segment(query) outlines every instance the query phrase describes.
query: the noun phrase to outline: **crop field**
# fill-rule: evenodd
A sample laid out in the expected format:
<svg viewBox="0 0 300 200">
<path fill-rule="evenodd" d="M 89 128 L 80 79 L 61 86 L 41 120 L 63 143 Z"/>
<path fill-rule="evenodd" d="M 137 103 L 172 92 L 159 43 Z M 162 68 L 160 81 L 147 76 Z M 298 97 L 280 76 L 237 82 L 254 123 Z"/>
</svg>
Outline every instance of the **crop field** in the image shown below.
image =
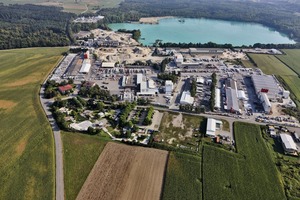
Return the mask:
<svg viewBox="0 0 300 200">
<path fill-rule="evenodd" d="M 261 70 L 266 74 L 285 75 L 296 75 L 295 73 L 273 55 L 257 54 L 248 54 Z"/>
<path fill-rule="evenodd" d="M 202 117 L 168 112 L 164 112 L 164 114 L 159 130 L 160 131 L 159 135 L 157 135 L 156 139 L 163 141 L 169 145 L 176 146 L 178 144 L 191 147 L 194 148 L 198 145 L 197 138 L 194 137 L 193 134 L 197 134 L 201 133 L 205 133 L 206 127 L 206 119 Z"/>
<path fill-rule="evenodd" d="M 164 173 L 165 171 L 168 152 L 160 150 L 148 148 L 127 146 L 127 145 L 109 142 L 104 149 L 80 191 L 77 197 L 78 200 L 93 199 L 99 199 L 103 200 L 112 199 L 121 199 L 136 200 L 145 199 L 158 200 L 160 199 L 163 182 Z"/>
<path fill-rule="evenodd" d="M 169 156 L 167 170 L 165 179 L 163 195 L 161 200 L 173 200 L 190 199 L 201 200 L 202 198 L 201 170 L 201 156 L 192 155 L 181 153 L 171 152 Z"/>
<path fill-rule="evenodd" d="M 276 57 L 279 59 L 288 66 L 292 69 L 299 75 L 300 75 L 300 49 L 287 49 L 282 51 L 287 54 L 285 55 L 277 55 Z"/>
<path fill-rule="evenodd" d="M 94 136 L 77 133 L 62 132 L 62 138 L 64 150 L 64 175 L 65 191 L 65 195 L 67 200 L 74 200 L 78 194 L 81 188 L 93 167 L 98 158 L 100 154 L 104 148 L 107 142 L 98 136 Z"/>
<path fill-rule="evenodd" d="M 264 73 L 269 74 L 274 74 L 278 76 L 279 76 L 279 80 L 284 84 L 286 89 L 290 90 L 291 94 L 291 96 L 294 100 L 297 105 L 300 106 L 300 79 L 296 73 L 278 59 L 274 56 L 270 55 L 256 54 L 249 54 L 249 55 L 257 65 Z"/>
<path fill-rule="evenodd" d="M 44 114 L 39 101 L 38 93 L 42 82 L 61 57 L 61 52 L 68 50 L 65 48 L 33 48 L 31 49 L 21 49 L 1 51 L 0 58 L 0 140 L 0 178 L 1 182 L 0 191 L 0 199 L 54 199 L 55 186 L 54 181 L 55 174 L 54 165 L 54 144 L 53 137 L 50 126 Z"/>
<path fill-rule="evenodd" d="M 205 145 L 203 153 L 203 189 L 204 199 L 232 199 L 265 199 L 280 200 L 285 199 L 285 194 L 283 189 L 283 185 L 281 177 L 275 166 L 270 153 L 266 146 L 266 145 L 262 138 L 260 128 L 258 125 L 236 122 L 234 126 L 237 150 L 237 154 L 233 153 L 211 146 Z"/>
<path fill-rule="evenodd" d="M 79 14 L 83 12 L 93 12 L 97 10 L 99 10 L 99 8 L 113 8 L 118 6 L 123 0 L 79 0 L 81 1 L 75 0 L 63 0 L 61 1 L 53 0 L 7 0 L 2 0 L 1 2 L 8 5 L 9 4 L 25 4 L 25 3 L 48 6 L 54 6 L 63 7 L 63 10 L 67 12 L 71 12 L 77 14 Z"/>
</svg>

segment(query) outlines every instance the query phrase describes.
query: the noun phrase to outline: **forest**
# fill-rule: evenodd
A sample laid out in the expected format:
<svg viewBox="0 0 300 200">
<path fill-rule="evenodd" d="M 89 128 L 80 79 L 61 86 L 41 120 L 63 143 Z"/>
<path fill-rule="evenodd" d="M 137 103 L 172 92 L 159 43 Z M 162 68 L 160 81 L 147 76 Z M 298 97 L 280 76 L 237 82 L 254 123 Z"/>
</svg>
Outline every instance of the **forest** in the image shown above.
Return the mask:
<svg viewBox="0 0 300 200">
<path fill-rule="evenodd" d="M 27 4 L 23 5 L 13 5 L 5 6 L 2 4 L 0 4 L 0 49 L 23 48 L 31 47 L 60 46 L 65 46 L 69 45 L 72 40 L 72 36 L 71 32 L 70 21 L 76 15 L 74 14 L 62 12 L 62 8 L 46 6 L 40 6 Z"/>
<path fill-rule="evenodd" d="M 260 2 L 260 3 L 248 1 L 235 1 L 227 0 L 229 1 L 217 0 L 166 0 L 162 1 L 154 0 L 126 0 L 117 8 L 113 8 L 101 9 L 98 13 L 105 16 L 105 21 L 108 23 L 115 22 L 138 21 L 140 17 L 165 16 L 172 16 L 196 18 L 206 17 L 204 18 L 218 19 L 247 22 L 256 22 L 268 26 L 286 34 L 291 38 L 300 41 L 300 15 L 296 15 L 300 12 L 300 4 L 283 2 L 269 3 Z"/>
</svg>

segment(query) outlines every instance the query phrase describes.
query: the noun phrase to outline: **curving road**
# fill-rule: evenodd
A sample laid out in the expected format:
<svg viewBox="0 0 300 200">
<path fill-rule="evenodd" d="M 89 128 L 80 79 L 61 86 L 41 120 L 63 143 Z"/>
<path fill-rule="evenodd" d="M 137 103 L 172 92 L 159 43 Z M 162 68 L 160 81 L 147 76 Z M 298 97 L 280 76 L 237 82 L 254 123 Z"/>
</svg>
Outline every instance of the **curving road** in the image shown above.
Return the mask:
<svg viewBox="0 0 300 200">
<path fill-rule="evenodd" d="M 56 190 L 55 199 L 58 200 L 64 200 L 64 184 L 63 163 L 63 147 L 62 143 L 60 130 L 57 124 L 56 123 L 54 118 L 50 110 L 50 107 L 53 101 L 44 98 L 45 84 L 49 77 L 49 75 L 45 80 L 41 87 L 39 95 L 40 97 L 40 101 L 43 109 L 50 123 L 53 132 L 55 145 L 55 168 L 56 170 L 55 175 L 56 173 L 55 184 L 56 187 L 55 192 Z M 57 67 L 60 64 L 63 59 L 63 57 L 58 63 Z M 56 69 L 54 68 L 52 72 L 50 74 Z"/>
</svg>

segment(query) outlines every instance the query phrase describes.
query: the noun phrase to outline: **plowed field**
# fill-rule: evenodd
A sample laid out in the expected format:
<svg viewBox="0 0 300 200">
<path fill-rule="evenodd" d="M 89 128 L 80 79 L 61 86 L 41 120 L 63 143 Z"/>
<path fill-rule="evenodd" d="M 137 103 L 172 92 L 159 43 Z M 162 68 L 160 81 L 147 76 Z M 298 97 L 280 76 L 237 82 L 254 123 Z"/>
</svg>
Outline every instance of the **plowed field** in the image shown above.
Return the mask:
<svg viewBox="0 0 300 200">
<path fill-rule="evenodd" d="M 108 143 L 98 159 L 81 190 L 76 200 L 94 199 L 109 200 L 116 200 L 120 199 L 125 200 L 160 200 L 163 181 L 163 179 L 168 153 L 169 152 L 160 150 L 140 147 L 135 147 L 114 143 Z"/>
</svg>

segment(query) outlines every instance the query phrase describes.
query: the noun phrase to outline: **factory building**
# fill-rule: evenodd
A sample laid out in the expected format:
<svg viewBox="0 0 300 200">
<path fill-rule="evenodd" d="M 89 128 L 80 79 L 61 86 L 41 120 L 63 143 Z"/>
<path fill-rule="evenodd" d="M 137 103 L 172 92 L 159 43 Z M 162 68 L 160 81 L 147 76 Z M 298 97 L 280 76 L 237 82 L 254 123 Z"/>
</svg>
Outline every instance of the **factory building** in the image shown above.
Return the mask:
<svg viewBox="0 0 300 200">
<path fill-rule="evenodd" d="M 138 96 L 153 96 L 157 94 L 158 94 L 158 89 L 155 85 L 154 81 L 152 79 L 148 79 L 142 74 L 137 74 L 136 77 L 137 90 L 138 92 L 135 94 Z"/>
<path fill-rule="evenodd" d="M 113 62 L 102 62 L 102 63 L 101 67 L 104 68 L 114 68 L 115 67 L 115 63 Z"/>
<path fill-rule="evenodd" d="M 180 53 L 175 53 L 174 56 L 174 60 L 177 65 L 181 65 L 182 64 L 184 60 L 182 54 Z"/>
<path fill-rule="evenodd" d="M 173 82 L 170 80 L 166 80 L 165 83 L 165 91 L 166 95 L 171 95 L 173 90 Z"/>
<path fill-rule="evenodd" d="M 194 100 L 194 99 L 191 95 L 189 91 L 183 91 L 181 96 L 180 103 L 181 104 L 185 105 L 188 104 L 193 104 Z"/>
<path fill-rule="evenodd" d="M 88 59 L 84 59 L 82 65 L 82 66 L 79 72 L 85 74 L 86 74 L 90 71 L 91 65 L 90 60 Z"/>
<path fill-rule="evenodd" d="M 215 91 L 215 106 L 213 107 L 217 110 L 220 110 L 221 108 L 221 94 L 219 93 L 221 93 L 220 89 L 216 88 Z"/>
<path fill-rule="evenodd" d="M 207 121 L 207 123 L 206 136 L 210 137 L 214 137 L 212 138 L 216 137 L 216 130 L 218 130 L 222 129 L 222 123 L 223 125 L 222 121 L 210 118 L 208 118 Z"/>
<path fill-rule="evenodd" d="M 297 153 L 298 153 L 296 144 L 291 136 L 287 134 L 283 133 L 284 134 L 280 134 L 280 138 L 282 143 L 283 149 L 284 147 L 285 154 L 297 155 Z"/>
<path fill-rule="evenodd" d="M 189 53 L 192 54 L 223 54 L 224 50 L 223 49 L 213 48 L 189 48 Z"/>
<path fill-rule="evenodd" d="M 235 113 L 240 113 L 239 105 L 238 101 L 237 94 L 236 90 L 231 88 L 227 88 L 226 91 L 226 106 L 225 104 L 224 109 L 230 112 Z"/>
<path fill-rule="evenodd" d="M 267 98 L 268 97 L 270 101 L 276 101 L 278 97 L 282 96 L 280 95 L 279 95 L 281 91 L 280 90 L 279 85 L 275 79 L 272 75 L 252 75 L 252 79 L 257 96 L 258 95 L 262 92 L 267 94 Z"/>
<path fill-rule="evenodd" d="M 268 97 L 266 93 L 262 93 L 262 91 L 259 95 L 259 97 L 262 103 L 264 110 L 266 114 L 271 114 L 272 112 L 272 107 Z"/>
</svg>

